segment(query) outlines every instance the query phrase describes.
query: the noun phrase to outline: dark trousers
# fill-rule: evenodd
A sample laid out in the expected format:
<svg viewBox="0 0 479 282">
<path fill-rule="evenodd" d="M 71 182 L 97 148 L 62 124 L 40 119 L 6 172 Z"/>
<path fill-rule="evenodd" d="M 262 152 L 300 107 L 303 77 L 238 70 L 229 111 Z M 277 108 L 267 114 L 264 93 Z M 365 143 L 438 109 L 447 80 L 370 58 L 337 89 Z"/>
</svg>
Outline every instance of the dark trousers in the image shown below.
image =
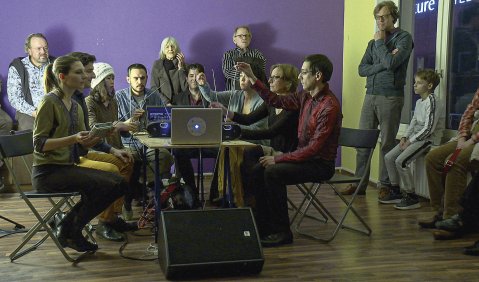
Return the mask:
<svg viewBox="0 0 479 282">
<path fill-rule="evenodd" d="M 194 171 L 191 161 L 192 158 L 199 158 L 199 149 L 176 149 L 172 152 L 176 160 L 176 173 L 180 175 L 188 186 L 192 187 L 196 191 L 198 191 L 198 187 L 197 187 L 195 182 Z M 202 149 L 202 158 L 216 158 L 218 154 L 218 149 Z"/>
<path fill-rule="evenodd" d="M 259 188 L 255 184 L 255 178 L 252 172 L 259 163 L 260 157 L 264 156 L 263 148 L 259 145 L 254 147 L 248 147 L 244 149 L 243 157 L 243 161 L 240 167 L 241 174 L 245 198 L 256 195 L 258 193 L 255 189 Z"/>
<path fill-rule="evenodd" d="M 256 219 L 260 234 L 263 236 L 276 233 L 289 231 L 289 221 L 287 201 L 287 185 L 311 182 L 317 182 L 329 179 L 334 175 L 334 162 L 316 159 L 298 163 L 278 163 L 264 168 L 259 162 L 253 167 L 252 174 L 254 186 L 254 191 L 256 191 Z"/>
<path fill-rule="evenodd" d="M 77 232 L 82 230 L 84 226 L 114 202 L 118 198 L 124 195 L 128 188 L 128 183 L 120 176 L 113 173 L 98 170 L 94 169 L 81 167 L 74 165 L 42 165 L 33 167 L 32 180 L 32 186 L 39 191 L 50 192 L 80 192 L 81 196 L 81 200 L 75 204 L 73 208 L 64 219 L 64 226 L 68 226 L 69 230 L 73 232 Z"/>
</svg>

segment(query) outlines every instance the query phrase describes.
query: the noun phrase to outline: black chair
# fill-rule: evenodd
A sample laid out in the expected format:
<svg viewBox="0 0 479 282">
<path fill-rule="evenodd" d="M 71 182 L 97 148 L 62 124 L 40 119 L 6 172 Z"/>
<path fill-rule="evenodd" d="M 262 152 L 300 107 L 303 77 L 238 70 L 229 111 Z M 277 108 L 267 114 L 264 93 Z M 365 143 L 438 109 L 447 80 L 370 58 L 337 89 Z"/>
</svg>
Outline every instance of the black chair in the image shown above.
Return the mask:
<svg viewBox="0 0 479 282">
<path fill-rule="evenodd" d="M 76 262 L 87 253 L 74 257 L 70 256 L 61 245 L 57 238 L 56 230 L 50 224 L 54 226 L 59 223 L 55 218 L 71 209 L 74 204 L 74 197 L 80 196 L 79 192 L 63 193 L 43 193 L 34 191 L 30 192 L 24 191 L 19 182 L 14 169 L 8 160 L 14 157 L 21 157 L 27 171 L 31 176 L 31 166 L 25 161 L 24 156 L 28 155 L 33 153 L 33 135 L 31 130 L 15 132 L 13 130 L 11 135 L 4 135 L 0 136 L 0 157 L 5 163 L 12 176 L 14 186 L 20 195 L 37 219 L 37 223 L 24 235 L 21 242 L 9 256 L 12 262 L 17 259 L 37 249 L 44 241 L 50 237 L 66 259 L 72 262 Z M 43 216 L 34 204 L 35 200 L 41 200 L 44 206 L 45 199 L 52 205 Z M 42 231 L 46 231 L 47 234 L 43 236 L 40 240 L 34 243 L 30 243 L 33 236 Z M 90 240 L 95 241 L 89 229 L 85 227 L 85 231 Z M 27 246 L 28 242 L 32 245 Z"/>
<path fill-rule="evenodd" d="M 10 223 L 14 225 L 13 230 L 6 230 L 0 229 L 0 237 L 2 237 L 11 234 L 25 231 L 25 226 L 13 220 L 8 218 L 1 215 L 0 214 L 0 219 L 1 219 Z M 5 187 L 3 184 L 0 188 L 0 193 Z"/>
<path fill-rule="evenodd" d="M 306 183 L 295 185 L 304 197 L 301 203 L 294 209 L 295 213 L 291 220 L 292 226 L 296 220 L 294 228 L 297 233 L 317 240 L 323 242 L 330 242 L 335 238 L 339 230 L 344 228 L 356 231 L 365 234 L 369 236 L 372 231 L 353 206 L 355 200 L 359 190 L 358 188 L 349 200 L 340 193 L 335 186 L 337 184 L 343 184 L 352 183 L 360 186 L 369 181 L 365 174 L 359 177 L 347 175 L 338 172 L 329 180 L 323 182 L 307 184 Z M 358 148 L 363 148 L 370 149 L 365 171 L 369 171 L 373 152 L 377 142 L 379 134 L 379 130 L 375 129 L 353 129 L 342 127 L 339 138 L 339 146 L 343 147 Z M 329 237 L 324 238 L 306 232 L 301 229 L 301 224 L 305 217 L 311 217 L 308 211 L 312 205 L 323 218 L 312 217 L 318 221 L 325 223 L 330 219 L 335 223 L 335 228 Z M 323 183 L 330 187 L 346 206 L 339 221 L 316 196 Z M 344 222 L 350 210 L 360 222 L 365 229 L 359 229 L 345 225 Z"/>
</svg>

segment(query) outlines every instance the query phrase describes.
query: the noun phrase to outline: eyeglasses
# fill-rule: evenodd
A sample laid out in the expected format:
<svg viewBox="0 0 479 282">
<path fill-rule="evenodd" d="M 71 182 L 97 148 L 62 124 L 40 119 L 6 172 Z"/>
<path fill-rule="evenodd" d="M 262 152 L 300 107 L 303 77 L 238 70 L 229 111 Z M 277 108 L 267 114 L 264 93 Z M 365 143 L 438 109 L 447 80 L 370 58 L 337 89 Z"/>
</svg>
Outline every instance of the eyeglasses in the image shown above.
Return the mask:
<svg viewBox="0 0 479 282">
<path fill-rule="evenodd" d="M 269 80 L 271 81 L 275 81 L 281 79 L 283 79 L 283 77 L 279 76 L 270 76 Z"/>
<path fill-rule="evenodd" d="M 391 14 L 387 14 L 380 16 L 381 15 L 376 15 L 375 17 L 376 21 L 383 21 L 387 19 Z"/>
<path fill-rule="evenodd" d="M 243 39 L 249 38 L 251 36 L 248 34 L 237 34 L 239 35 L 235 35 L 235 37 L 239 37 Z"/>
<path fill-rule="evenodd" d="M 35 48 L 29 48 L 37 51 L 38 51 L 38 52 L 43 50 L 44 52 L 48 52 L 49 48 L 47 47 L 39 47 Z"/>
<path fill-rule="evenodd" d="M 311 70 L 307 71 L 303 70 L 300 71 L 302 72 L 298 73 L 302 76 L 304 76 L 308 73 L 313 73 L 313 71 Z"/>
</svg>

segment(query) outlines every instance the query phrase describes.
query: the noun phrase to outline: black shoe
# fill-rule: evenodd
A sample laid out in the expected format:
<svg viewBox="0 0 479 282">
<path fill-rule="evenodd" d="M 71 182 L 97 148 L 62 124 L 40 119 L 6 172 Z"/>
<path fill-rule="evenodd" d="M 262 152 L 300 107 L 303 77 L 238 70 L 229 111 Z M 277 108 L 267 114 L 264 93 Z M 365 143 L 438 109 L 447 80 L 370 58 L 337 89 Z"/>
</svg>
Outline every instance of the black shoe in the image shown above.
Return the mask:
<svg viewBox="0 0 479 282">
<path fill-rule="evenodd" d="M 454 232 L 458 231 L 458 230 L 462 229 L 463 225 L 463 224 L 462 220 L 458 214 L 456 214 L 450 218 L 439 221 L 438 220 L 435 224 L 435 227 L 438 229 Z"/>
<path fill-rule="evenodd" d="M 95 234 L 99 237 L 106 240 L 120 242 L 125 240 L 124 236 L 116 230 L 111 227 L 110 224 L 99 222 L 96 228 Z"/>
<path fill-rule="evenodd" d="M 459 232 L 450 231 L 439 229 L 437 229 L 432 231 L 432 233 L 435 240 L 451 240 L 456 239 L 461 237 L 461 233 Z"/>
<path fill-rule="evenodd" d="M 136 222 L 129 223 L 124 220 L 121 218 L 117 218 L 114 222 L 104 223 L 116 231 L 119 232 L 137 231 L 138 230 L 138 226 Z"/>
<path fill-rule="evenodd" d="M 57 238 L 62 247 L 64 248 L 68 247 L 73 249 L 79 252 L 94 252 L 98 249 L 97 245 L 90 242 L 79 232 L 78 234 L 66 234 L 69 232 L 64 231 L 65 229 L 62 230 L 61 225 L 59 228 L 59 234 Z"/>
<path fill-rule="evenodd" d="M 59 228 L 62 222 L 66 215 L 66 213 L 62 212 L 57 212 L 50 220 L 48 223 L 50 226 L 54 234 L 58 237 L 60 229 L 61 228 Z"/>
<path fill-rule="evenodd" d="M 268 235 L 262 238 L 261 239 L 261 243 L 263 247 L 271 247 L 283 245 L 287 244 L 291 244 L 293 241 L 293 236 L 291 232 L 291 231 L 287 232 L 282 232 Z"/>
<path fill-rule="evenodd" d="M 473 245 L 465 247 L 463 253 L 467 255 L 478 256 L 479 256 L 479 240 L 473 244 Z"/>
</svg>

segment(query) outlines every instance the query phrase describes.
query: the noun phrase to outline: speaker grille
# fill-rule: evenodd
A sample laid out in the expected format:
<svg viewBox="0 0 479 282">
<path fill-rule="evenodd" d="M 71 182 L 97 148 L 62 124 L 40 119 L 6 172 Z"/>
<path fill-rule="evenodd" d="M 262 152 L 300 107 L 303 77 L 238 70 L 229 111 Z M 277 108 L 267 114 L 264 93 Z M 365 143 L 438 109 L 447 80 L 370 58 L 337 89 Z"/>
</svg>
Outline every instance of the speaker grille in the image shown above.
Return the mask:
<svg viewBox="0 0 479 282">
<path fill-rule="evenodd" d="M 171 264 L 184 264 L 207 263 L 248 260 L 257 259 L 263 256 L 258 240 L 255 226 L 250 209 L 224 209 L 222 210 L 194 211 L 171 211 L 164 218 L 164 223 L 167 227 L 166 238 L 165 238 L 168 243 L 168 250 Z"/>
</svg>

